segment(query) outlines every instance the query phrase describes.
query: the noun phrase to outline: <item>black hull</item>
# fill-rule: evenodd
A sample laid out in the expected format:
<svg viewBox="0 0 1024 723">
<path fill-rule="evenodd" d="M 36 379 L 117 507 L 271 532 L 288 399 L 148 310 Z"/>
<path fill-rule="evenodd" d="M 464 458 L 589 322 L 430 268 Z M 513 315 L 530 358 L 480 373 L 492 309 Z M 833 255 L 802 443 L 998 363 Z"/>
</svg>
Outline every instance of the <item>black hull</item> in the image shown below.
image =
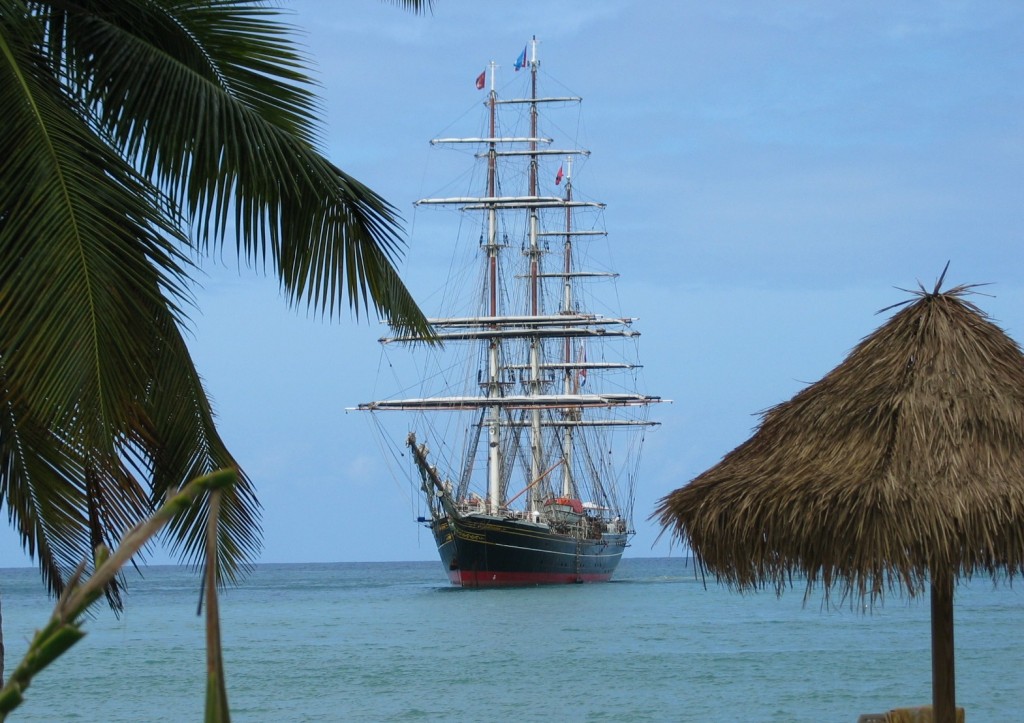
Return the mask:
<svg viewBox="0 0 1024 723">
<path fill-rule="evenodd" d="M 598 539 L 579 539 L 571 535 L 556 533 L 544 526 L 516 520 L 470 515 L 456 518 L 449 516 L 434 520 L 431 526 L 443 565 L 452 583 L 465 587 L 491 587 L 560 584 L 609 581 L 617 567 L 627 543 L 627 535 L 623 533 L 605 533 Z"/>
</svg>

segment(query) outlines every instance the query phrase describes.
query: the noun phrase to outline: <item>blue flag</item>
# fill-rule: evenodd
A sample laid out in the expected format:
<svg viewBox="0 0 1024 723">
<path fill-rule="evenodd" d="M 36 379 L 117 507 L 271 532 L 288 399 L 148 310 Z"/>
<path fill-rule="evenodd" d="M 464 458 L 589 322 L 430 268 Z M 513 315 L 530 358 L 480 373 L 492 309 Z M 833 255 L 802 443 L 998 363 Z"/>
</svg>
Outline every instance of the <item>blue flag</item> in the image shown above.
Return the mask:
<svg viewBox="0 0 1024 723">
<path fill-rule="evenodd" d="M 514 68 L 516 72 L 517 71 L 524 67 L 527 62 L 526 57 L 527 51 L 527 47 L 524 45 L 524 49 L 515 62 Z"/>
</svg>

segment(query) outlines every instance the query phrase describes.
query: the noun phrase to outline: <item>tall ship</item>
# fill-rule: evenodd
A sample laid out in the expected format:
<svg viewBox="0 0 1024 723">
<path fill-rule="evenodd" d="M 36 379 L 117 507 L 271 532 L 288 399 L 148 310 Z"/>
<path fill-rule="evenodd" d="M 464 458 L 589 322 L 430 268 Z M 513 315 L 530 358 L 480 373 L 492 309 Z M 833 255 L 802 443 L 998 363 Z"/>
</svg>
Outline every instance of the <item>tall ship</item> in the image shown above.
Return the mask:
<svg viewBox="0 0 1024 723">
<path fill-rule="evenodd" d="M 579 111 L 579 96 L 539 94 L 540 67 L 534 38 L 518 57 L 508 83 L 513 97 L 499 97 L 498 66 L 492 62 L 476 80 L 477 90 L 487 92 L 482 122 L 475 136 L 436 138 L 431 144 L 462 151 L 477 171 L 477 190 L 466 195 L 424 198 L 415 205 L 452 210 L 453 246 L 464 253 L 442 286 L 446 315 L 430 319 L 439 344 L 428 344 L 423 337 L 392 336 L 381 339 L 386 348 L 396 344 L 430 359 L 417 368 L 415 392 L 358 405 L 368 412 L 404 411 L 413 419 L 401 434 L 424 511 L 418 520 L 431 530 L 450 582 L 467 588 L 610 581 L 632 535 L 633 503 L 645 430 L 655 424 L 647 412 L 660 398 L 639 392 L 636 319 L 606 312 L 617 275 L 592 252 L 596 244 L 608 245 L 601 204 L 576 190 L 574 171 L 584 165 L 590 153 L 571 144 L 554 145 L 558 111 Z"/>
</svg>

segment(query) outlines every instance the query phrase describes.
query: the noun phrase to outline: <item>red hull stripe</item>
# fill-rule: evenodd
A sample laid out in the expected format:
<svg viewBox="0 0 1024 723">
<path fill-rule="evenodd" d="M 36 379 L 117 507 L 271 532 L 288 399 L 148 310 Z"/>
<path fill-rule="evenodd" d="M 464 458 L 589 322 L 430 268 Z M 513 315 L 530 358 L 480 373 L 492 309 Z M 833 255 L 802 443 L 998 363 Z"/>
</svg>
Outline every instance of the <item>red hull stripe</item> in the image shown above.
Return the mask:
<svg viewBox="0 0 1024 723">
<path fill-rule="evenodd" d="M 465 587 L 490 587 L 567 584 L 597 582 L 605 582 L 610 580 L 613 572 L 601 573 L 552 573 L 492 571 L 452 570 L 448 572 L 450 580 L 453 584 Z"/>
</svg>

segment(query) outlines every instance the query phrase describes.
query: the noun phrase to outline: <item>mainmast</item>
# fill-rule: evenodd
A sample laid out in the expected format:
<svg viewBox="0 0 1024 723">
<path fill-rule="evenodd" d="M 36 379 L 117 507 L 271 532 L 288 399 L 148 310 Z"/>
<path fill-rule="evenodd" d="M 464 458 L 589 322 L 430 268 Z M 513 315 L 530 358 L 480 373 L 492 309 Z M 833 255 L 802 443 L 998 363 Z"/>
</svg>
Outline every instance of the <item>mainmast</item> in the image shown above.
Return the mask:
<svg viewBox="0 0 1024 723">
<path fill-rule="evenodd" d="M 531 433 L 530 437 L 531 459 L 528 510 L 532 512 L 538 509 L 538 487 L 536 483 L 543 473 L 543 461 L 541 411 L 538 407 L 531 411 Z M 529 258 L 530 314 L 535 317 L 539 315 L 540 257 L 541 253 L 538 240 L 538 208 L 529 208 Z M 529 111 L 530 115 L 530 138 L 538 138 L 537 74 L 539 63 L 537 56 L 537 43 L 535 35 L 530 42 L 530 59 L 531 87 Z M 540 372 L 542 341 L 540 337 L 530 340 L 530 394 L 536 396 L 542 392 Z M 529 165 L 529 195 L 535 198 L 538 194 L 538 166 L 537 141 L 531 139 Z"/>
<path fill-rule="evenodd" d="M 500 508 L 501 502 L 500 405 L 492 405 L 488 412 L 488 476 L 487 499 L 488 511 L 496 514 Z M 487 209 L 488 223 L 487 248 L 488 259 L 489 313 L 492 317 L 498 317 L 498 259 L 499 249 L 497 235 L 497 206 L 492 202 Z M 489 120 L 489 131 L 487 184 L 488 198 L 496 198 L 497 149 L 496 118 L 497 95 L 495 85 L 495 61 L 490 62 Z M 500 397 L 499 371 L 500 367 L 500 339 L 496 336 L 489 341 L 488 356 L 487 397 L 492 398 Z"/>
</svg>

